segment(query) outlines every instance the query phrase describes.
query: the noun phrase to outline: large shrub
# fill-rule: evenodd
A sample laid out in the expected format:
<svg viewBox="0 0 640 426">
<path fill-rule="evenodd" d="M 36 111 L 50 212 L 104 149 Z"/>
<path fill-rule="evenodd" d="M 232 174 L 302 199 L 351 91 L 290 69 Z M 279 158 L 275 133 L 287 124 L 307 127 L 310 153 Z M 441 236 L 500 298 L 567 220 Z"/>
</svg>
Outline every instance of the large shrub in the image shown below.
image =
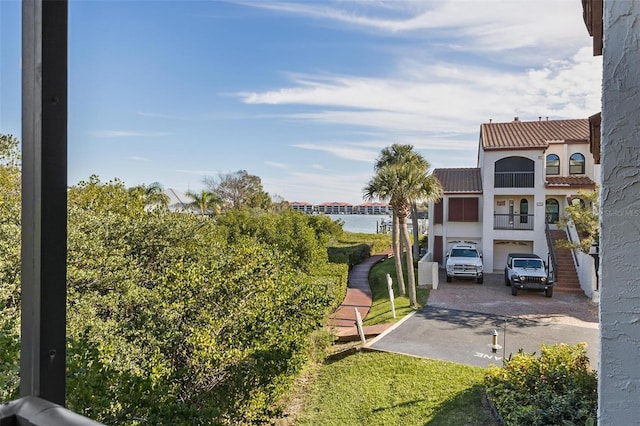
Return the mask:
<svg viewBox="0 0 640 426">
<path fill-rule="evenodd" d="M 325 238 L 302 215 L 294 212 L 276 213 L 255 213 L 232 211 L 214 220 L 186 214 L 173 214 L 161 209 L 147 212 L 138 192 L 126 190 L 119 181 L 104 183 L 93 177 L 69 190 L 69 233 L 68 252 L 70 368 L 69 408 L 107 423 L 142 419 L 151 424 L 203 424 L 260 422 L 274 414 L 274 404 L 304 363 L 311 334 L 318 329 L 334 302 L 328 281 L 340 281 L 340 277 L 321 275 L 327 261 Z"/>
<path fill-rule="evenodd" d="M 20 161 L 18 141 L 10 135 L 0 135 L 0 402 L 12 399 L 18 396 L 19 368 L 19 341 L 20 325 L 19 318 L 20 296 L 20 197 Z"/>
<path fill-rule="evenodd" d="M 486 371 L 485 386 L 488 395 L 495 405 L 505 425 L 531 425 L 585 425 L 594 422 L 597 414 L 597 377 L 595 372 L 590 369 L 589 361 L 586 355 L 586 345 L 583 343 L 572 346 L 564 344 L 542 345 L 540 358 L 522 351 L 506 360 L 503 367 L 491 367 Z"/>
</svg>

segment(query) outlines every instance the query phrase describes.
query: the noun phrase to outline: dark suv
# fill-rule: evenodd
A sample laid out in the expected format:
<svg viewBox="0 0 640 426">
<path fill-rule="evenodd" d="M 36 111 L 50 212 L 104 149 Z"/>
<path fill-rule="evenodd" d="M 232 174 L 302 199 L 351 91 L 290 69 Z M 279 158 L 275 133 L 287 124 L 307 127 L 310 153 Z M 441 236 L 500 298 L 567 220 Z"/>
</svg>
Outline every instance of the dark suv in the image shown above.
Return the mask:
<svg viewBox="0 0 640 426">
<path fill-rule="evenodd" d="M 505 269 L 505 285 L 511 286 L 512 295 L 517 295 L 519 289 L 526 289 L 544 291 L 546 297 L 552 297 L 554 281 L 549 278 L 545 264 L 539 256 L 529 253 L 510 253 L 507 257 L 507 263 Z"/>
</svg>

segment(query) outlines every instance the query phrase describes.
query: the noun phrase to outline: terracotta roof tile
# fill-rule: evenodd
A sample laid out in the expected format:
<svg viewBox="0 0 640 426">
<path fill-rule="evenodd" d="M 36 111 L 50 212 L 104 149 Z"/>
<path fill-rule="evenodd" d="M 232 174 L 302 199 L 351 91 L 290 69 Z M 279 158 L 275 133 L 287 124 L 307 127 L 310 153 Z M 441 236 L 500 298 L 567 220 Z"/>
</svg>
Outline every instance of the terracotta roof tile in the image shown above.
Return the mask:
<svg viewBox="0 0 640 426">
<path fill-rule="evenodd" d="M 482 188 L 481 173 L 479 168 L 442 168 L 438 169 L 434 169 L 433 174 L 440 182 L 443 188 L 443 193 L 482 193 Z"/>
<path fill-rule="evenodd" d="M 504 123 L 482 123 L 480 132 L 483 150 L 516 148 L 524 149 L 539 148 L 546 148 L 550 141 L 589 141 L 589 119 L 563 120 L 515 121 Z"/>
<path fill-rule="evenodd" d="M 587 176 L 580 175 L 580 176 L 572 175 L 574 176 L 546 176 L 546 187 L 562 186 L 585 187 L 595 187 L 595 183 L 592 179 Z"/>
</svg>

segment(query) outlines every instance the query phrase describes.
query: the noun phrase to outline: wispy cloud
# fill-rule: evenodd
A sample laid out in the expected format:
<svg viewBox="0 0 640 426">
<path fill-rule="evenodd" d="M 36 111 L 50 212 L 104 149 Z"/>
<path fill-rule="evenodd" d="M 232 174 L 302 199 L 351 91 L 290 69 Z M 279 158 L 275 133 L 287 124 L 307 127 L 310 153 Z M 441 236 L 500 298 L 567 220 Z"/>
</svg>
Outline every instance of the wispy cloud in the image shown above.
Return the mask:
<svg viewBox="0 0 640 426">
<path fill-rule="evenodd" d="M 377 78 L 339 75 L 291 75 L 293 86 L 266 91 L 237 94 L 248 104 L 303 105 L 318 107 L 317 111 L 286 115 L 287 118 L 327 124 L 344 124 L 393 132 L 437 132 L 449 134 L 464 134 L 477 131 L 479 124 L 490 120 L 507 120 L 516 115 L 533 119 L 539 116 L 548 116 L 556 118 L 576 118 L 591 115 L 600 108 L 600 79 L 601 59 L 592 57 L 588 48 L 583 48 L 567 60 L 552 60 L 524 71 L 515 71 L 496 68 L 455 64 L 444 62 L 425 63 L 414 59 L 406 59 L 399 65 L 397 75 Z"/>
<path fill-rule="evenodd" d="M 143 162 L 151 162 L 152 160 L 148 158 L 136 156 L 128 156 L 130 157 L 126 157 L 126 159 L 134 161 Z"/>
<path fill-rule="evenodd" d="M 379 153 L 379 150 L 370 150 L 348 145 L 349 144 L 335 144 L 325 143 L 321 144 L 303 143 L 301 144 L 293 144 L 292 147 L 308 150 L 320 151 L 331 154 L 337 157 L 349 160 L 374 163 L 373 162 Z"/>
<path fill-rule="evenodd" d="M 556 42 L 560 39 L 572 49 L 576 46 L 584 32 L 579 2 L 570 0 L 541 0 L 534 2 L 526 0 L 503 0 L 481 1 L 447 0 L 430 1 L 420 0 L 390 1 L 344 1 L 337 0 L 318 3 L 280 1 L 240 1 L 234 2 L 249 7 L 265 9 L 278 13 L 296 15 L 321 21 L 338 23 L 353 31 L 362 30 L 382 31 L 392 34 L 410 34 L 414 37 L 433 35 L 435 30 L 450 40 L 448 47 L 471 51 L 497 51 L 524 48 L 534 46 L 539 49 L 547 46 L 557 48 Z M 575 16 L 575 20 L 567 20 L 565 16 Z"/>
<path fill-rule="evenodd" d="M 164 137 L 174 135 L 170 132 L 146 131 L 140 131 L 118 130 L 100 130 L 98 131 L 89 132 L 91 136 L 99 138 L 110 138 L 133 137 Z"/>
</svg>

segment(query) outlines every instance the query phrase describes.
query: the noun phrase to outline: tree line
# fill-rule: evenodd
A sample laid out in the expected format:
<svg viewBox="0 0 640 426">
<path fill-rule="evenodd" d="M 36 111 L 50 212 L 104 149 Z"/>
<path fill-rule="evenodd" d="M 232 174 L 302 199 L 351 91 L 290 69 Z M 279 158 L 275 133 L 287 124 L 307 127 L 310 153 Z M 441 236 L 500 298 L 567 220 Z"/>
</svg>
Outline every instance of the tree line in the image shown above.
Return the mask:
<svg viewBox="0 0 640 426">
<path fill-rule="evenodd" d="M 277 401 L 307 360 L 329 313 L 337 306 L 341 288 L 346 285 L 347 264 L 330 264 L 327 253 L 328 242 L 343 230 L 328 217 L 310 216 L 288 209 L 278 212 L 266 209 L 231 208 L 212 219 L 190 214 L 173 213 L 160 205 L 147 208 L 158 192 L 144 186 L 128 188 L 118 179 L 105 182 L 94 176 L 68 189 L 67 318 L 67 406 L 73 411 L 107 424 L 191 424 L 258 423 L 278 413 Z M 7 401 L 17 397 L 19 382 L 20 274 L 20 172 L 18 140 L 2 135 L 0 147 L 0 245 L 0 400 Z"/>
<path fill-rule="evenodd" d="M 287 208 L 287 203 L 264 192 L 259 177 L 240 171 L 205 180 L 205 190 L 190 194 L 196 214 L 173 213 L 159 183 L 127 187 L 118 178 L 106 182 L 94 175 L 68 189 L 67 264 L 67 405 L 71 410 L 106 424 L 216 424 L 261 423 L 279 414 L 278 401 L 318 347 L 333 341 L 324 327 L 329 314 L 340 304 L 346 286 L 348 263 L 331 263 L 328 247 L 342 232 L 342 226 L 324 215 L 311 216 Z M 0 400 L 7 401 L 18 397 L 20 308 L 20 143 L 10 135 L 0 135 L 0 394 Z M 415 275 L 405 220 L 417 202 L 439 197 L 440 184 L 427 174 L 428 163 L 408 145 L 394 145 L 383 150 L 375 166 L 375 174 L 364 191 L 364 197 L 388 200 L 394 208 L 394 250 L 401 294 L 406 292 L 400 258 L 402 245 L 406 250 L 410 302 L 415 307 Z"/>
</svg>

